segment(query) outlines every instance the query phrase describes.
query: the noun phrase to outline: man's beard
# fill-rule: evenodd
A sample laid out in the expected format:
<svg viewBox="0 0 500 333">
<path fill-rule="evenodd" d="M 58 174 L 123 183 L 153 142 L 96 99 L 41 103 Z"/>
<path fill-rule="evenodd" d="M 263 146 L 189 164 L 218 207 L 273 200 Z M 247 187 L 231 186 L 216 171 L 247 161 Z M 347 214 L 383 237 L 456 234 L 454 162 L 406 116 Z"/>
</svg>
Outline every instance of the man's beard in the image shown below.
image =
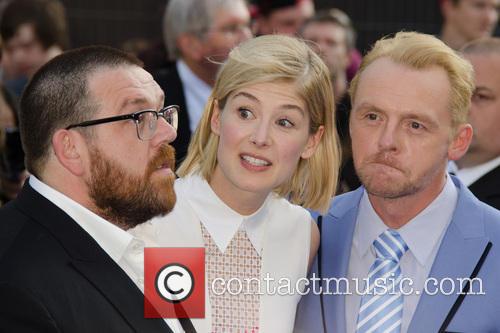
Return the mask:
<svg viewBox="0 0 500 333">
<path fill-rule="evenodd" d="M 152 175 L 160 166 L 168 165 L 171 170 L 175 170 L 175 149 L 169 145 L 162 145 L 155 156 L 148 164 L 145 175 L 141 177 L 131 173 L 114 161 L 108 159 L 96 147 L 90 154 L 92 169 L 90 179 L 86 181 L 89 191 L 89 195 L 92 200 L 98 215 L 126 230 L 132 228 L 157 216 L 163 216 L 172 210 L 176 201 L 176 197 L 173 187 L 175 176 L 164 177 L 153 180 Z"/>
<path fill-rule="evenodd" d="M 386 199 L 397 199 L 413 195 L 428 187 L 438 174 L 442 166 L 437 165 L 421 174 L 414 174 L 411 169 L 406 168 L 388 154 L 381 152 L 363 162 L 361 166 L 355 165 L 356 172 L 361 182 L 369 194 Z M 383 164 L 399 170 L 400 175 L 396 178 L 379 174 L 375 174 L 374 170 L 366 170 L 373 163 Z M 442 160 L 446 159 L 445 154 Z"/>
<path fill-rule="evenodd" d="M 420 189 L 418 185 L 411 181 L 411 175 L 409 171 L 404 169 L 397 161 L 386 154 L 382 153 L 379 153 L 368 160 L 363 162 L 361 166 L 355 166 L 356 172 L 362 184 L 370 194 L 387 199 L 395 199 L 411 195 L 419 191 Z M 400 171 L 403 177 L 398 180 L 394 180 L 382 179 L 384 175 L 375 174 L 373 170 L 365 170 L 365 168 L 370 168 L 371 163 L 380 163 L 394 168 Z"/>
</svg>

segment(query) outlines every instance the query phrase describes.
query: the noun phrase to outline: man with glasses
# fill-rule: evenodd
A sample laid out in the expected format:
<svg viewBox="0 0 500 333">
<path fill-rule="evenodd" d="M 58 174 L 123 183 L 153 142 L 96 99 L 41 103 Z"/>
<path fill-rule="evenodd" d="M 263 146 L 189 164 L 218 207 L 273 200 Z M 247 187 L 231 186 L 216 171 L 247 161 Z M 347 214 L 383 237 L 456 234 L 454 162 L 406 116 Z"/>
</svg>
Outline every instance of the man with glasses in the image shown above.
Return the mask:
<svg viewBox="0 0 500 333">
<path fill-rule="evenodd" d="M 175 204 L 174 181 L 174 150 L 169 144 L 176 136 L 178 106 L 164 106 L 164 94 L 150 74 L 143 70 L 138 60 L 118 50 L 105 47 L 88 47 L 63 53 L 45 65 L 36 73 L 24 92 L 21 102 L 21 134 L 26 156 L 26 166 L 31 175 L 17 199 L 0 210 L 0 331 L 13 332 L 192 332 L 192 326 L 188 320 L 145 319 L 143 312 L 143 242 L 129 234 L 127 230 L 154 217 L 169 213 Z"/>
<path fill-rule="evenodd" d="M 230 50 L 235 46 L 251 37 L 250 25 L 250 16 L 245 0 L 170 0 L 165 12 L 163 24 L 164 37 L 170 59 L 175 62 L 173 66 L 161 70 L 155 73 L 155 79 L 165 91 L 167 100 L 180 106 L 180 121 L 177 139 L 173 142 L 178 162 L 182 161 L 186 154 L 190 139 L 198 124 L 209 96 L 211 92 L 220 63 L 225 61 Z"/>
</svg>

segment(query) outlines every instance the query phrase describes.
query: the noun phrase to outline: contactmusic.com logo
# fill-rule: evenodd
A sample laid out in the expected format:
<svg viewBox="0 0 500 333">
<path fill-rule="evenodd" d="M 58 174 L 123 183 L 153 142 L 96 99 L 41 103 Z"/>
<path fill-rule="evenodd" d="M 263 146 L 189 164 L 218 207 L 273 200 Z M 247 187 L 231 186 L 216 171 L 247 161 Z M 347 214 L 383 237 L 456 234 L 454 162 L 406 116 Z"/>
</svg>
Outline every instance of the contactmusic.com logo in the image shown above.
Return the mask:
<svg viewBox="0 0 500 333">
<path fill-rule="evenodd" d="M 144 301 L 144 317 L 149 318 L 205 318 L 205 248 L 145 248 L 144 253 L 144 272 L 145 276 Z"/>
</svg>

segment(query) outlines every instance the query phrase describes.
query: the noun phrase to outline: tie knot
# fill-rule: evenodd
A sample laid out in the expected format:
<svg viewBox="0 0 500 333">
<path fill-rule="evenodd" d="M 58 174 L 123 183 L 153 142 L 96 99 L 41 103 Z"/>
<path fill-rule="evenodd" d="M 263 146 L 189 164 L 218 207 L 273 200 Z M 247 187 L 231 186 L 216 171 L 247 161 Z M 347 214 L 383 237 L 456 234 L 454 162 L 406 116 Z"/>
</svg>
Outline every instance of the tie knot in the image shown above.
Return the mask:
<svg viewBox="0 0 500 333">
<path fill-rule="evenodd" d="M 388 229 L 378 236 L 378 237 L 373 244 L 376 252 L 377 258 L 384 259 L 391 259 L 397 261 L 399 261 L 403 255 L 408 249 L 408 247 L 406 243 L 398 232 L 392 229 Z"/>
</svg>

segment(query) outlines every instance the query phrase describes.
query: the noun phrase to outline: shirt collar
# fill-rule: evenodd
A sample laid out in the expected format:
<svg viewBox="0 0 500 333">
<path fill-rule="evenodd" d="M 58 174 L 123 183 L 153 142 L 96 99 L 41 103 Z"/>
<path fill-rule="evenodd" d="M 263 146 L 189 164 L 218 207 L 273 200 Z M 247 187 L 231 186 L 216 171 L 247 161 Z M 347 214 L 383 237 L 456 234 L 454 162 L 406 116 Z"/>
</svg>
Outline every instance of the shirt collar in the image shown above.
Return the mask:
<svg viewBox="0 0 500 333">
<path fill-rule="evenodd" d="M 102 249 L 116 262 L 120 260 L 124 254 L 127 248 L 134 238 L 133 236 L 115 225 L 102 218 L 70 198 L 39 180 L 32 174 L 29 179 L 29 183 L 32 188 L 62 210 L 68 215 L 97 242 Z"/>
<path fill-rule="evenodd" d="M 199 95 L 202 95 L 208 99 L 212 89 L 207 83 L 202 80 L 194 73 L 192 71 L 183 60 L 178 60 L 176 63 L 178 73 L 181 79 L 185 84 L 186 88 L 190 89 L 194 91 L 198 92 Z"/>
<path fill-rule="evenodd" d="M 426 208 L 410 221 L 398 230 L 398 231 L 419 263 L 424 267 L 433 250 L 438 244 L 452 218 L 458 196 L 458 192 L 450 177 L 447 175 L 447 180 L 441 192 Z M 353 243 L 357 248 L 361 256 L 365 256 L 376 238 L 388 228 L 374 210 L 369 200 L 366 189 L 360 203 Z"/>
<path fill-rule="evenodd" d="M 261 255 L 262 247 L 262 241 L 265 230 L 266 221 L 269 217 L 270 211 L 269 206 L 269 202 L 273 194 L 269 195 L 261 207 L 254 213 L 250 215 L 242 215 L 238 213 L 225 204 L 215 193 L 206 180 L 197 174 L 192 174 L 188 176 L 177 180 L 181 186 L 183 192 L 186 197 L 188 202 L 208 232 L 219 249 L 224 252 L 238 230 L 242 227 L 246 232 L 248 237 L 256 251 Z"/>
<path fill-rule="evenodd" d="M 472 167 L 466 168 L 457 169 L 456 174 L 465 186 L 469 186 L 486 174 L 500 165 L 500 156 L 486 162 Z"/>
</svg>

